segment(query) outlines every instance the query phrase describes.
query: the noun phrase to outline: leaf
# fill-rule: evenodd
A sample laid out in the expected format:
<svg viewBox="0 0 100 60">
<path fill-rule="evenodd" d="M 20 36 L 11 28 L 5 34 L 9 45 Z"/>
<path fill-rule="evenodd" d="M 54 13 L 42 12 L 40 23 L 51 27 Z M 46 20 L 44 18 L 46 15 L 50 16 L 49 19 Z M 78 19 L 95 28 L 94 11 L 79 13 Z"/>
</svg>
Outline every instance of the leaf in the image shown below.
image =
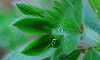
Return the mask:
<svg viewBox="0 0 100 60">
<path fill-rule="evenodd" d="M 18 3 L 16 4 L 19 10 L 26 15 L 31 15 L 44 17 L 42 16 L 44 12 L 44 11 L 40 9 L 30 5 L 25 3 Z"/>
<path fill-rule="evenodd" d="M 58 48 L 55 52 L 53 56 L 53 60 L 77 60 L 77 59 L 79 56 L 81 52 L 79 50 L 75 50 L 71 53 L 68 55 L 67 54 L 62 52 L 62 50 Z"/>
<path fill-rule="evenodd" d="M 94 9 L 95 13 L 97 13 L 97 15 L 99 18 L 100 20 L 100 0 L 88 0 L 88 1 L 93 9 Z"/>
<path fill-rule="evenodd" d="M 100 60 L 100 56 L 93 50 L 88 50 L 86 54 L 83 59 L 84 60 Z"/>
<path fill-rule="evenodd" d="M 24 49 L 23 43 L 22 46 L 18 46 L 20 47 L 16 49 L 12 52 L 11 50 L 10 54 L 9 52 L 7 56 L 2 59 L 3 60 L 41 60 L 41 59 L 49 56 L 56 50 L 51 48 L 49 50 L 42 54 L 37 56 L 29 56 L 19 53 L 22 49 L 23 47 Z"/>
<path fill-rule="evenodd" d="M 27 45 L 21 52 L 23 54 L 30 56 L 34 56 L 39 55 L 45 52 L 51 47 L 51 43 L 54 37 L 48 34 L 43 36 L 39 38 L 38 38 L 32 42 Z"/>
<path fill-rule="evenodd" d="M 79 17 L 79 20 L 81 18 L 82 14 L 82 0 L 72 0 L 72 4 L 73 4 L 76 10 L 76 12 Z"/>
<path fill-rule="evenodd" d="M 96 49 L 94 50 L 100 51 L 100 46 L 97 46 L 92 48 Z"/>
<path fill-rule="evenodd" d="M 82 18 L 83 22 L 83 25 L 92 29 L 100 34 L 100 23 L 99 19 L 96 14 L 93 10 L 89 4 L 87 0 L 83 0 L 82 8 L 83 6 L 82 11 L 83 12 L 82 16 L 83 20 Z"/>
<path fill-rule="evenodd" d="M 59 56 L 63 50 L 59 47 L 60 48 L 56 48 L 58 49 L 54 52 L 52 60 L 57 60 Z"/>
<path fill-rule="evenodd" d="M 53 24 L 56 28 L 58 25 L 58 23 L 52 18 L 48 16 L 46 16 L 47 20 L 51 22 L 51 24 Z"/>
<path fill-rule="evenodd" d="M 74 29 L 79 30 L 79 28 L 81 24 L 81 16 L 77 16 L 79 15 L 77 12 L 75 8 L 71 7 L 69 7 L 69 11 L 68 9 L 64 17 L 64 18 L 60 24 L 63 28 L 70 29 Z M 81 15 L 81 14 L 80 13 L 80 15 Z"/>
<path fill-rule="evenodd" d="M 18 28 L 18 29 L 24 32 L 29 33 L 41 33 L 50 32 L 51 28 L 53 28 L 53 25 L 51 23 L 44 19 L 40 18 L 36 18 L 26 17 L 28 18 L 24 18 L 20 20 L 19 20 L 12 25 Z"/>
<path fill-rule="evenodd" d="M 79 50 L 75 50 L 70 54 L 68 55 L 67 60 L 77 60 L 81 52 Z"/>
<path fill-rule="evenodd" d="M 65 31 L 64 32 L 69 34 L 70 35 L 71 34 L 73 36 L 78 35 L 80 30 L 79 27 L 81 26 L 82 20 L 82 16 L 81 18 L 82 12 L 82 0 L 62 0 L 62 6 L 63 4 L 65 8 L 63 9 L 64 11 L 63 10 L 63 15 L 61 15 L 60 25 L 59 23 L 60 27 L 63 27 L 61 28 Z M 59 29 L 58 27 L 57 29 Z"/>
<path fill-rule="evenodd" d="M 100 34 L 96 34 L 94 37 L 95 40 L 99 43 L 100 43 Z"/>
<path fill-rule="evenodd" d="M 55 6 L 61 8 L 63 7 L 61 3 L 57 1 L 54 1 Z"/>
<path fill-rule="evenodd" d="M 64 52 L 66 53 L 70 53 L 76 48 L 78 43 L 77 41 L 78 39 L 79 41 L 78 36 L 72 36 L 74 37 L 70 36 L 71 37 L 66 36 L 68 37 L 64 37 L 63 42 L 62 40 Z"/>
<path fill-rule="evenodd" d="M 55 5 L 55 6 L 52 7 L 59 12 L 61 13 L 54 12 L 49 10 L 46 10 L 48 14 L 54 18 L 55 18 L 55 20 L 59 23 L 60 22 L 59 26 L 67 29 L 77 30 L 79 30 L 80 24 L 81 26 L 81 22 L 82 8 L 82 0 L 79 0 L 77 3 L 77 0 L 74 1 L 72 0 L 71 1 L 67 0 L 66 1 L 67 2 L 64 2 L 66 0 L 63 0 L 63 2 L 62 3 L 58 2 L 59 1 L 54 1 Z M 62 9 L 63 12 L 61 12 Z M 67 3 L 67 7 L 66 5 Z M 78 32 L 79 32 L 80 31 L 78 31 Z"/>
<path fill-rule="evenodd" d="M 52 8 L 56 11 L 60 13 L 60 14 L 64 11 L 59 8 L 54 6 Z"/>
<path fill-rule="evenodd" d="M 52 11 L 48 10 L 45 11 L 51 16 L 56 19 L 60 19 L 60 16 L 56 13 Z"/>
<path fill-rule="evenodd" d="M 95 31 L 92 29 L 85 27 L 84 30 L 85 40 L 87 40 L 87 42 L 91 44 L 96 46 L 100 45 L 100 34 L 99 34 Z"/>
</svg>

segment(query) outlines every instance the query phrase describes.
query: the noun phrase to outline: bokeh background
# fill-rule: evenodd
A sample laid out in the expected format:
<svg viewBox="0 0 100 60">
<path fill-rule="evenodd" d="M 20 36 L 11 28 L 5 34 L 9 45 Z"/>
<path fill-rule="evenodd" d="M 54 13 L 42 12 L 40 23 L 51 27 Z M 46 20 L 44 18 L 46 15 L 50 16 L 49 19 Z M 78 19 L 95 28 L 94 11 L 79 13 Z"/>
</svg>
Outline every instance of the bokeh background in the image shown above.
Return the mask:
<svg viewBox="0 0 100 60">
<path fill-rule="evenodd" d="M 7 53 L 13 49 L 14 49 L 24 42 L 27 42 L 27 38 L 25 34 L 21 34 L 19 31 L 15 31 L 13 27 L 11 25 L 15 19 L 19 16 L 17 11 L 16 10 L 12 4 L 11 6 L 10 2 L 13 0 L 0 0 L 0 59 L 6 55 Z"/>
</svg>

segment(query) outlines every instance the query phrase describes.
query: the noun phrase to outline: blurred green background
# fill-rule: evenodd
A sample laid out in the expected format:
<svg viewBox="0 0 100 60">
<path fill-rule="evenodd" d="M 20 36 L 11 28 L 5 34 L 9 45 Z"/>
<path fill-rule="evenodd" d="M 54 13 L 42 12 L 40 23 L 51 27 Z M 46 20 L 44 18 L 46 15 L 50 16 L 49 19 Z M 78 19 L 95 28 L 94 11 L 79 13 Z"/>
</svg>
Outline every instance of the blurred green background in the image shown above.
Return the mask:
<svg viewBox="0 0 100 60">
<path fill-rule="evenodd" d="M 17 30 L 10 25 L 16 20 L 16 18 L 20 17 L 19 16 L 19 13 L 15 10 L 18 10 L 13 6 L 10 5 L 10 2 L 6 3 L 8 2 L 5 0 L 0 0 L 0 60 L 1 60 L 1 58 L 5 55 L 7 55 L 5 54 L 19 46 L 23 43 L 26 43 L 28 39 L 27 36 L 27 34 L 25 34 Z"/>
</svg>

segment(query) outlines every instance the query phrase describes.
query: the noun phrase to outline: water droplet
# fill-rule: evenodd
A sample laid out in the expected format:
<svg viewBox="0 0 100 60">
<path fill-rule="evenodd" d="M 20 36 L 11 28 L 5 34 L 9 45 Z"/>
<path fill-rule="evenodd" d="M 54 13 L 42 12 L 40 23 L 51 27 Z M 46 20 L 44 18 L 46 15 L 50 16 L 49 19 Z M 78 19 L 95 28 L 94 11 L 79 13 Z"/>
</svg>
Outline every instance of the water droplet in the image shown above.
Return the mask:
<svg viewBox="0 0 100 60">
<path fill-rule="evenodd" d="M 54 46 L 56 42 L 56 39 L 53 39 L 51 43 L 52 46 Z"/>
<path fill-rule="evenodd" d="M 57 40 L 55 39 L 54 39 L 52 40 Z"/>
<path fill-rule="evenodd" d="M 58 32 L 63 32 L 63 31 L 62 27 L 59 27 L 58 30 Z"/>
</svg>

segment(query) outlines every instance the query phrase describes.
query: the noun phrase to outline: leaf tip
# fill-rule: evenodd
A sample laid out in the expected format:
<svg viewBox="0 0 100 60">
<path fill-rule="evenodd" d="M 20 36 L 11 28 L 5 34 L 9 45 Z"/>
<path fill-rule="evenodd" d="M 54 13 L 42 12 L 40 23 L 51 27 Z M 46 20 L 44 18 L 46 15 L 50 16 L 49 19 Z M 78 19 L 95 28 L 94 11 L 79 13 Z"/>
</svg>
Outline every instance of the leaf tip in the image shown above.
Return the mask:
<svg viewBox="0 0 100 60">
<path fill-rule="evenodd" d="M 17 8 L 18 6 L 18 5 L 21 3 L 16 3 Z"/>
<path fill-rule="evenodd" d="M 16 23 L 13 23 L 12 26 L 16 26 Z"/>
<path fill-rule="evenodd" d="M 23 51 L 19 52 L 23 54 L 24 52 Z"/>
<path fill-rule="evenodd" d="M 20 53 L 23 54 L 25 54 L 25 51 L 22 50 Z"/>
</svg>

